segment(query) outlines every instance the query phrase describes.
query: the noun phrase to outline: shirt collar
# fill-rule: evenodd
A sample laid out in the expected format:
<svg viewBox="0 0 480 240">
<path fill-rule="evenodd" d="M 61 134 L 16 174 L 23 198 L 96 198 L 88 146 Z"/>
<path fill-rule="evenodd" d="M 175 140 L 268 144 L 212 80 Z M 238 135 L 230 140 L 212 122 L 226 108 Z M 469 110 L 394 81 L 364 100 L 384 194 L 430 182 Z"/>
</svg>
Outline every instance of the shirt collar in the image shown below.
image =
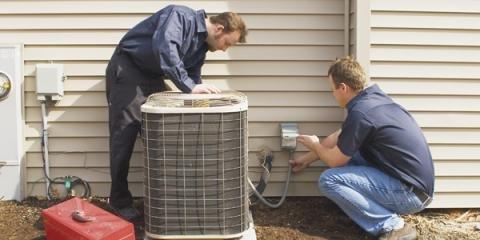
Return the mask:
<svg viewBox="0 0 480 240">
<path fill-rule="evenodd" d="M 352 110 L 351 109 L 363 96 L 368 95 L 372 93 L 380 91 L 380 89 L 378 85 L 376 84 L 372 84 L 358 93 L 357 95 L 348 102 L 346 106 L 348 110 Z"/>
<path fill-rule="evenodd" d="M 205 32 L 207 31 L 206 26 L 205 20 L 207 17 L 207 16 L 204 10 L 199 10 L 197 11 L 196 12 L 196 16 L 197 26 L 198 24 L 197 32 Z"/>
</svg>

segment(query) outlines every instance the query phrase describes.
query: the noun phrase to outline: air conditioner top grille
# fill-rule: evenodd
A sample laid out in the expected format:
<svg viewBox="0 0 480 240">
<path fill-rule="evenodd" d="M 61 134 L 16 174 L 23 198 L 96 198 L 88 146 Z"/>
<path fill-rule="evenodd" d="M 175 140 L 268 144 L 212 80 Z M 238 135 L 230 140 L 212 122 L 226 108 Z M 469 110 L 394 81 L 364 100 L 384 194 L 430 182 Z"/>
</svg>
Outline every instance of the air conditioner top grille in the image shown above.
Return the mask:
<svg viewBox="0 0 480 240">
<path fill-rule="evenodd" d="M 232 91 L 228 92 L 224 92 L 216 94 L 187 94 L 179 92 L 165 92 L 155 93 L 149 96 L 145 104 L 142 105 L 142 112 L 155 113 L 198 113 L 221 112 L 234 112 L 246 110 L 248 107 L 247 98 L 243 93 Z"/>
</svg>

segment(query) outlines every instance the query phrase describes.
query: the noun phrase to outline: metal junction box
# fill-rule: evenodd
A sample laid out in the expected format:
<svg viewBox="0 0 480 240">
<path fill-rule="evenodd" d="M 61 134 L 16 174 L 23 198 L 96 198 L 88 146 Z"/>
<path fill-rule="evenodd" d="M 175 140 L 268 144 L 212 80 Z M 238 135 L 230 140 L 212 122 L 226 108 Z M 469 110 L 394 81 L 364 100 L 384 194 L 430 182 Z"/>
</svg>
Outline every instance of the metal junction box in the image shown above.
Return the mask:
<svg viewBox="0 0 480 240">
<path fill-rule="evenodd" d="M 37 95 L 40 100 L 44 100 L 45 96 L 51 96 L 53 100 L 59 100 L 63 97 L 64 93 L 64 68 L 62 64 L 36 64 L 36 83 Z"/>
</svg>

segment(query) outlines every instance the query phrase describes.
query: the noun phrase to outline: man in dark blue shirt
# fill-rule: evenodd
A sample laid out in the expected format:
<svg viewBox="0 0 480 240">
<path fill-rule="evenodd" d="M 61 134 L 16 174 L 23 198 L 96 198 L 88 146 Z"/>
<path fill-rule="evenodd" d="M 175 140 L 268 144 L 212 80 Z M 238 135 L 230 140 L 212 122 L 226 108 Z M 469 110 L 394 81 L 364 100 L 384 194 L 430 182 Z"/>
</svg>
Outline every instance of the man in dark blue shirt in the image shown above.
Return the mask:
<svg viewBox="0 0 480 240">
<path fill-rule="evenodd" d="M 138 212 L 132 205 L 132 196 L 128 188 L 127 180 L 130 160 L 135 142 L 141 126 L 141 112 L 140 108 L 150 94 L 167 90 L 163 78 L 168 77 L 184 93 L 219 93 L 219 89 L 212 85 L 202 83 L 201 74 L 201 68 L 204 63 L 207 51 L 225 50 L 239 42 L 245 42 L 247 31 L 245 24 L 238 14 L 231 12 L 226 12 L 207 18 L 204 10 L 196 11 L 184 6 L 171 5 L 162 9 L 133 27 L 120 41 L 106 69 L 106 92 L 109 109 L 110 149 L 110 162 L 111 180 L 110 205 L 123 217 L 129 221 L 140 216 Z"/>
<path fill-rule="evenodd" d="M 330 68 L 328 74 L 334 97 L 341 107 L 347 107 L 348 113 L 341 129 L 320 142 L 317 136 L 301 135 L 297 139 L 311 151 L 298 158 L 290 161 L 294 172 L 300 171 L 318 159 L 322 160 L 327 166 L 332 167 L 321 174 L 318 184 L 321 191 L 344 210 L 346 214 L 365 230 L 373 235 L 380 235 L 380 239 L 416 239 L 416 230 L 404 222 L 398 214 L 409 214 L 423 210 L 432 200 L 434 184 L 434 172 L 432 159 L 428 145 L 419 126 L 408 112 L 389 97 L 376 85 L 366 87 L 366 78 L 361 66 L 353 59 L 348 57 L 337 60 Z"/>
</svg>

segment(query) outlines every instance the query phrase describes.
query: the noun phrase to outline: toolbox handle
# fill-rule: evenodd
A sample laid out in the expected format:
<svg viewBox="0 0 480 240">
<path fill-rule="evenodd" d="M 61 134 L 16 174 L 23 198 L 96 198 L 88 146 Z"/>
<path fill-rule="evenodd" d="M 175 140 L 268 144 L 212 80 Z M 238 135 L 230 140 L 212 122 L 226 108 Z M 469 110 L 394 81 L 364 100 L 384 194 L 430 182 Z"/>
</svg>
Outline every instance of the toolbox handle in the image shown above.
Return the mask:
<svg viewBox="0 0 480 240">
<path fill-rule="evenodd" d="M 95 217 L 91 216 L 87 216 L 83 211 L 74 211 L 72 214 L 72 219 L 78 222 L 90 222 L 95 220 Z"/>
<path fill-rule="evenodd" d="M 75 196 L 76 210 L 72 212 L 72 219 L 78 222 L 90 222 L 95 220 L 95 217 L 86 215 L 83 209 L 81 199 L 76 197 Z"/>
</svg>

